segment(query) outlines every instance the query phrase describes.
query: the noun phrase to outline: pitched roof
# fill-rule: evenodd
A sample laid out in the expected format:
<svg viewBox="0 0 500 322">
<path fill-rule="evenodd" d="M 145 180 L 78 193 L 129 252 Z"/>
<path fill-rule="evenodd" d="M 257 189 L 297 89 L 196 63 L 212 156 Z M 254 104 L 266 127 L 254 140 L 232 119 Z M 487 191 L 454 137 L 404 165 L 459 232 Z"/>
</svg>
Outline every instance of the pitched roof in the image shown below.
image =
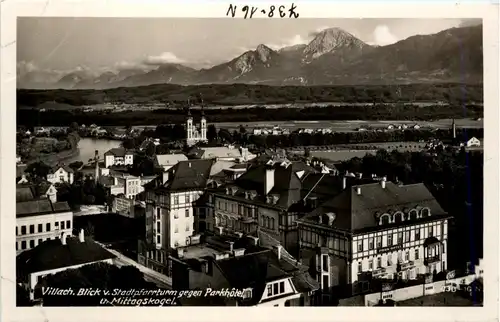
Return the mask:
<svg viewBox="0 0 500 322">
<path fill-rule="evenodd" d="M 64 164 L 59 164 L 51 168 L 51 173 L 55 173 L 57 171 L 61 168 L 67 172 L 70 173 L 74 173 L 74 170 L 68 166 Z"/>
<path fill-rule="evenodd" d="M 387 212 L 392 213 L 396 211 L 405 211 L 412 208 L 417 208 L 428 207 L 433 215 L 446 215 L 446 213 L 423 183 L 409 185 L 399 186 L 391 182 L 386 182 L 386 187 L 384 188 L 378 183 L 367 184 L 350 187 L 332 199 L 328 201 L 304 217 L 303 220 L 318 223 L 318 217 L 331 212 L 335 213 L 335 219 L 332 225 L 333 228 L 350 231 L 357 231 L 378 226 L 377 214 L 382 214 Z M 361 188 L 361 195 L 357 194 L 357 187 Z"/>
<path fill-rule="evenodd" d="M 197 149 L 202 152 L 197 152 L 195 153 L 200 153 L 199 157 L 203 159 L 228 158 L 239 158 L 242 156 L 240 151 L 238 148 L 220 147 L 203 147 Z"/>
<path fill-rule="evenodd" d="M 156 155 L 156 161 L 157 165 L 162 166 L 173 166 L 179 162 L 188 160 L 187 156 L 183 154 L 165 154 L 161 155 Z"/>
<path fill-rule="evenodd" d="M 53 203 L 48 199 L 41 199 L 37 200 L 33 200 L 18 202 L 16 204 L 16 218 L 40 215 L 54 213 L 67 212 L 71 211 L 71 210 L 67 202 L 59 202 Z"/>
<path fill-rule="evenodd" d="M 116 157 L 124 157 L 125 155 L 134 154 L 130 151 L 128 151 L 124 148 L 113 148 L 109 150 L 103 155 L 113 155 Z"/>
<path fill-rule="evenodd" d="M 66 245 L 63 245 L 60 239 L 48 240 L 40 244 L 36 247 L 22 253 L 17 256 L 17 270 L 25 274 L 71 266 L 94 262 L 117 257 L 96 243 L 91 238 L 86 237 L 84 242 L 80 242 L 77 237 L 68 236 L 66 240 Z"/>
<path fill-rule="evenodd" d="M 144 185 L 145 189 L 160 189 L 173 191 L 197 189 L 202 190 L 206 188 L 214 160 L 190 160 L 186 161 L 181 161 L 167 171 L 168 175 L 168 179 L 165 183 L 161 175 L 154 180 Z"/>
<path fill-rule="evenodd" d="M 45 181 L 37 184 L 16 184 L 16 202 L 26 201 L 33 200 L 45 195 L 50 187 L 54 186 L 52 183 Z"/>
</svg>

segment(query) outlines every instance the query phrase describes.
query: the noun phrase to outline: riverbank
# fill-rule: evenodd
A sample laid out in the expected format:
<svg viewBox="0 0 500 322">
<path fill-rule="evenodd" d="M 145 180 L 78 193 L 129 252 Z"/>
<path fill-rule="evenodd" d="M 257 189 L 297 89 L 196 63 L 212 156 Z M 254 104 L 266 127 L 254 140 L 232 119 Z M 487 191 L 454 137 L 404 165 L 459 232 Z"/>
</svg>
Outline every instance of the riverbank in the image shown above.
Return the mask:
<svg viewBox="0 0 500 322">
<path fill-rule="evenodd" d="M 78 147 L 73 147 L 72 149 L 63 151 L 61 152 L 38 156 L 39 157 L 29 160 L 28 159 L 25 163 L 29 165 L 30 164 L 38 162 L 42 162 L 50 166 L 55 166 L 58 162 L 62 162 L 71 158 L 78 156 L 79 152 L 79 151 Z"/>
</svg>

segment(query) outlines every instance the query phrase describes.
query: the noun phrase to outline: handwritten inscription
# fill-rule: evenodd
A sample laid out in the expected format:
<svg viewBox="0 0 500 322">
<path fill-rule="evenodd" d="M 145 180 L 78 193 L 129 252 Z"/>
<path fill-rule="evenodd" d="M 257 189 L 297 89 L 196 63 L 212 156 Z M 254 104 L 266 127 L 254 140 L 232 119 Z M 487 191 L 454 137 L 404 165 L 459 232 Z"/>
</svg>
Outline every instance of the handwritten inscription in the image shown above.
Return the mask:
<svg viewBox="0 0 500 322">
<path fill-rule="evenodd" d="M 293 3 L 288 7 L 284 5 L 276 6 L 274 5 L 259 7 L 245 5 L 240 7 L 240 10 L 237 5 L 230 4 L 226 14 L 226 16 L 230 16 L 233 18 L 238 17 L 242 17 L 238 14 L 241 13 L 244 19 L 269 17 L 268 18 L 278 17 L 281 18 L 298 18 L 300 14 L 296 11 L 298 7 Z"/>
</svg>

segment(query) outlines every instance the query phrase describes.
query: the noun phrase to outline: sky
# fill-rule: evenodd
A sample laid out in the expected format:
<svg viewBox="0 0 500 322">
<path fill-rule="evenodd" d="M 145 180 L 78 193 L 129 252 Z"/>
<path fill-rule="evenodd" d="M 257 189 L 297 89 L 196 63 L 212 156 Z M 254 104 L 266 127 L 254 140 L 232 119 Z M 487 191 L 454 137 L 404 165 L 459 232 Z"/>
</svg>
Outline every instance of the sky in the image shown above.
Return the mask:
<svg viewBox="0 0 500 322">
<path fill-rule="evenodd" d="M 432 34 L 453 27 L 477 24 L 478 19 L 303 19 L 250 19 L 192 18 L 77 18 L 55 17 L 19 17 L 17 28 L 17 52 L 18 70 L 26 71 L 39 70 L 64 71 L 73 70 L 118 70 L 136 67 L 153 68 L 165 63 L 179 63 L 196 68 L 206 68 L 232 59 L 248 50 L 254 49 L 260 44 L 265 44 L 274 49 L 289 45 L 308 43 L 318 31 L 332 27 L 341 28 L 369 44 L 388 45 L 417 34 Z"/>
</svg>

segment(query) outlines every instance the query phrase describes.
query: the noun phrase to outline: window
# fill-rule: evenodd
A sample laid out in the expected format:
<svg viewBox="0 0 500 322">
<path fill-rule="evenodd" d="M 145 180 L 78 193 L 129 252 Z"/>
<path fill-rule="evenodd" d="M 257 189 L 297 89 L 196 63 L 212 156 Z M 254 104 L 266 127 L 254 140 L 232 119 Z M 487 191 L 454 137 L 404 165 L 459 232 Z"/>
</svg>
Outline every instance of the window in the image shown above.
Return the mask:
<svg viewBox="0 0 500 322">
<path fill-rule="evenodd" d="M 185 217 L 189 217 L 189 209 L 185 209 Z"/>
<path fill-rule="evenodd" d="M 273 293 L 274 295 L 279 294 L 279 287 L 278 283 L 274 283 L 273 286 Z"/>
<path fill-rule="evenodd" d="M 364 251 L 363 250 L 363 242 L 361 239 L 359 242 L 358 240 L 358 244 L 357 246 L 358 252 Z"/>
<path fill-rule="evenodd" d="M 419 228 L 415 230 L 415 239 L 416 241 L 420 240 L 420 228 Z"/>
<path fill-rule="evenodd" d="M 379 236 L 377 238 L 377 248 L 381 248 L 382 246 L 382 238 L 383 237 Z"/>
<path fill-rule="evenodd" d="M 360 262 L 362 261 L 358 262 L 358 273 L 361 273 L 362 271 L 362 262 Z"/>
<path fill-rule="evenodd" d="M 38 244 L 36 245 L 40 245 L 43 241 L 42 239 L 38 239 Z"/>
<path fill-rule="evenodd" d="M 279 287 L 280 285 L 280 293 L 284 293 L 285 291 L 285 284 L 284 282 L 280 282 Z"/>
<path fill-rule="evenodd" d="M 174 205 L 178 205 L 179 203 L 179 197 L 178 196 L 174 196 Z"/>
<path fill-rule="evenodd" d="M 410 240 L 410 231 L 405 231 L 404 236 L 404 240 L 405 242 L 409 242 Z"/>
<path fill-rule="evenodd" d="M 159 221 L 157 221 L 156 225 L 157 227 L 156 228 L 157 232 L 160 232 L 161 228 L 161 222 Z"/>
<path fill-rule="evenodd" d="M 30 225 L 29 228 L 30 234 L 34 234 L 35 232 L 35 226 L 34 225 Z"/>
<path fill-rule="evenodd" d="M 26 241 L 22 241 L 21 244 L 21 249 L 24 250 L 27 248 L 26 245 Z"/>
<path fill-rule="evenodd" d="M 273 229 L 274 231 L 275 227 L 275 219 L 273 218 L 271 218 L 271 229 Z"/>
<path fill-rule="evenodd" d="M 389 254 L 387 258 L 387 266 L 392 266 L 392 254 Z"/>
<path fill-rule="evenodd" d="M 67 229 L 71 229 L 71 222 L 72 221 L 68 220 L 66 222 L 66 227 Z"/>
<path fill-rule="evenodd" d="M 382 266 L 382 261 L 381 257 L 378 257 L 377 260 L 377 268 L 381 268 Z"/>
<path fill-rule="evenodd" d="M 51 224 L 50 223 L 46 223 L 46 230 L 47 232 L 51 230 Z"/>
<path fill-rule="evenodd" d="M 16 242 L 16 252 L 18 249 L 18 242 Z"/>
<path fill-rule="evenodd" d="M 61 229 L 65 229 L 65 222 L 63 221 L 61 221 Z"/>
<path fill-rule="evenodd" d="M 415 209 L 411 209 L 409 213 L 411 221 L 412 220 L 416 220 L 418 218 L 418 214 L 416 210 Z"/>
<path fill-rule="evenodd" d="M 252 296 L 252 289 L 245 289 L 243 292 L 243 299 L 250 299 Z"/>
<path fill-rule="evenodd" d="M 433 237 L 433 228 L 435 227 L 431 226 L 429 228 L 428 226 L 428 231 L 429 237 Z"/>
<path fill-rule="evenodd" d="M 402 214 L 401 212 L 397 212 L 395 215 L 395 222 L 398 223 L 402 222 L 403 218 L 402 219 Z"/>
<path fill-rule="evenodd" d="M 442 245 L 442 254 L 444 254 L 446 249 L 445 245 L 443 243 Z"/>
<path fill-rule="evenodd" d="M 228 206 L 227 202 L 224 202 L 224 210 L 227 211 L 228 210 Z"/>
<path fill-rule="evenodd" d="M 374 248 L 374 238 L 370 238 L 369 241 L 369 250 L 373 250 Z"/>
<path fill-rule="evenodd" d="M 369 270 L 372 270 L 373 268 L 373 259 L 370 259 L 369 261 L 369 265 L 368 266 Z"/>
<path fill-rule="evenodd" d="M 267 296 L 271 296 L 273 295 L 272 290 L 272 285 L 268 285 L 267 288 Z"/>
<path fill-rule="evenodd" d="M 186 195 L 185 200 L 186 198 L 186 203 L 190 203 L 190 195 Z"/>
<path fill-rule="evenodd" d="M 60 228 L 59 227 L 59 222 L 56 221 L 55 223 L 55 227 L 58 227 L 56 229 Z"/>
<path fill-rule="evenodd" d="M 35 240 L 30 240 L 29 242 L 30 248 L 34 248 L 35 246 Z"/>
<path fill-rule="evenodd" d="M 159 219 L 161 215 L 161 208 L 157 208 L 156 210 L 157 214 L 157 219 Z"/>
<path fill-rule="evenodd" d="M 391 232 L 388 236 L 387 234 L 387 246 L 392 246 L 393 244 L 393 236 Z"/>
<path fill-rule="evenodd" d="M 382 218 L 382 224 L 385 225 L 389 224 L 389 216 L 387 215 L 383 215 Z"/>
<path fill-rule="evenodd" d="M 26 233 L 26 226 L 22 225 L 24 226 L 21 226 L 21 235 L 25 235 Z"/>
<path fill-rule="evenodd" d="M 161 236 L 159 235 L 156 236 L 157 242 L 159 245 L 161 242 Z"/>
<path fill-rule="evenodd" d="M 174 215 L 174 219 L 178 219 L 179 217 L 178 216 L 178 212 L 175 210 L 173 210 Z"/>
<path fill-rule="evenodd" d="M 417 249 L 416 248 L 415 252 L 414 256 L 415 254 L 415 260 L 418 260 L 419 258 L 419 250 Z"/>
<path fill-rule="evenodd" d="M 323 271 L 329 272 L 328 271 L 328 255 L 323 255 L 322 257 L 322 261 Z"/>
<path fill-rule="evenodd" d="M 405 254 L 405 261 L 409 261 L 409 255 L 410 257 L 409 252 L 410 251 L 406 251 Z"/>
<path fill-rule="evenodd" d="M 402 244 L 403 242 L 403 233 L 401 232 L 397 234 L 397 242 L 398 244 Z"/>
<path fill-rule="evenodd" d="M 37 232 L 39 233 L 43 232 L 43 224 L 38 224 L 38 228 Z"/>
<path fill-rule="evenodd" d="M 189 223 L 186 223 L 185 231 L 189 231 L 190 230 L 190 226 Z"/>
<path fill-rule="evenodd" d="M 329 287 L 328 279 L 328 275 L 323 275 L 323 289 L 328 289 Z"/>
<path fill-rule="evenodd" d="M 174 233 L 178 233 L 178 226 L 176 225 L 174 229 Z"/>
<path fill-rule="evenodd" d="M 59 180 L 62 182 L 64 182 L 64 176 L 59 176 Z"/>
</svg>

